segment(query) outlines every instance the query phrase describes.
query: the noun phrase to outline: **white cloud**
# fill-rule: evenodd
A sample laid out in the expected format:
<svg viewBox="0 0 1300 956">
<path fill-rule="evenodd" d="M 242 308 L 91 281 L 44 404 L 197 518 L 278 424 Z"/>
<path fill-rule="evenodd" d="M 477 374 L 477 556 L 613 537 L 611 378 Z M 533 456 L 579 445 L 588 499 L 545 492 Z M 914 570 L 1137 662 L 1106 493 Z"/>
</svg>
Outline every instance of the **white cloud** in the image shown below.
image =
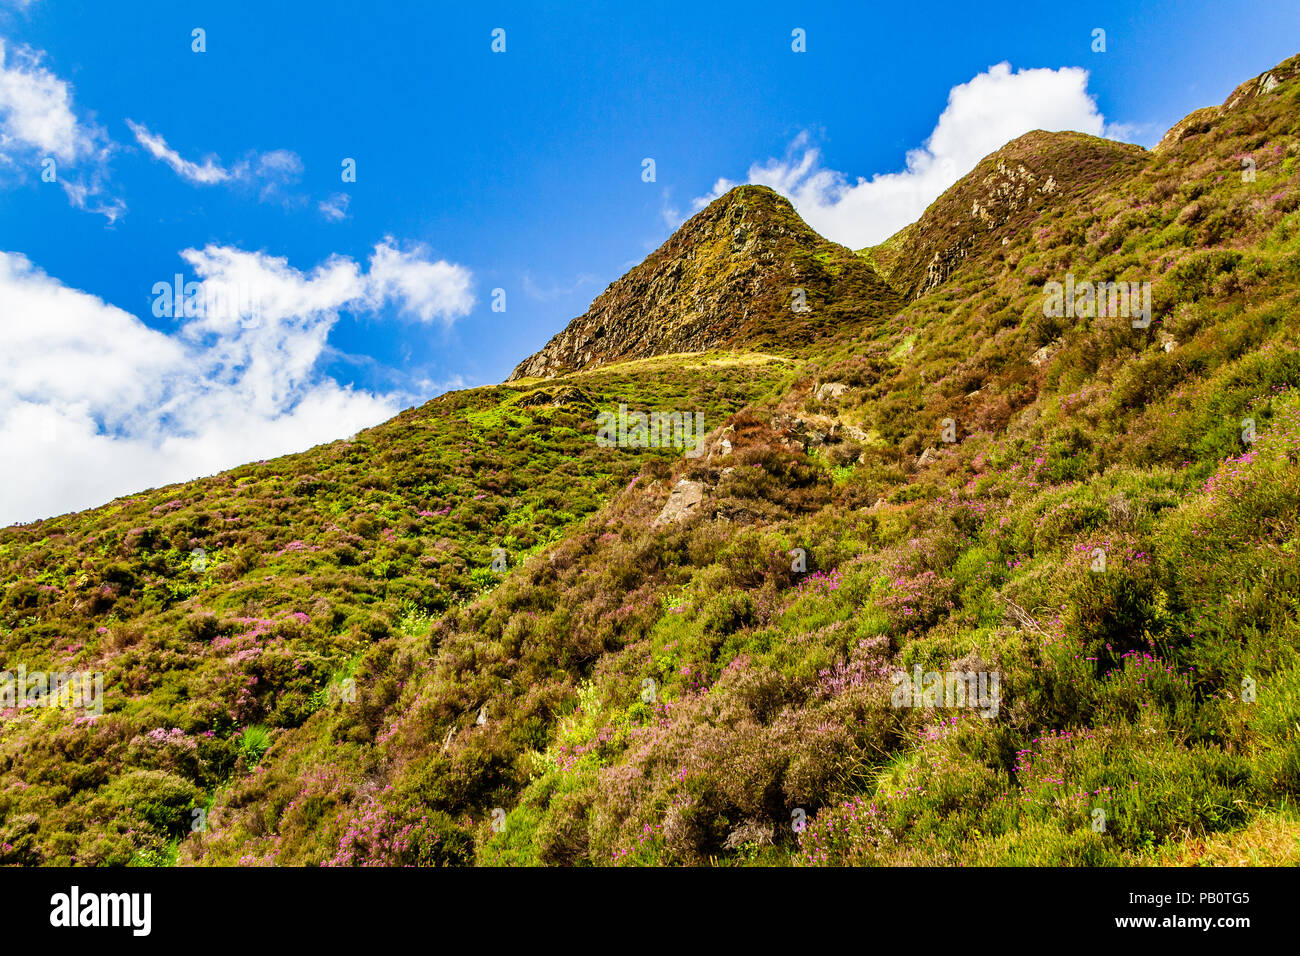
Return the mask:
<svg viewBox="0 0 1300 956">
<path fill-rule="evenodd" d="M 126 211 L 124 202 L 105 196 L 106 168 L 112 145 L 103 131 L 92 123 L 78 118 L 74 109 L 72 93 L 68 83 L 41 65 L 41 54 L 26 47 L 7 48 L 5 40 L 0 37 L 0 175 L 8 174 L 20 179 L 40 168 L 46 160 L 53 160 L 56 177 L 73 205 L 105 216 L 112 223 Z"/>
<path fill-rule="evenodd" d="M 94 150 L 93 133 L 79 124 L 71 106 L 71 93 L 66 83 L 39 65 L 39 57 L 25 47 L 7 55 L 4 39 L 0 41 L 0 148 L 21 144 L 69 163 Z"/>
<path fill-rule="evenodd" d="M 318 203 L 318 210 L 324 218 L 334 222 L 341 221 L 346 218 L 351 196 L 344 193 L 336 193 Z"/>
<path fill-rule="evenodd" d="M 682 218 L 680 210 L 672 200 L 671 195 L 672 191 L 670 187 L 665 187 L 662 192 L 662 199 L 660 213 L 664 221 L 670 229 L 675 229 L 677 225 L 682 222 Z"/>
<path fill-rule="evenodd" d="M 1049 131 L 1073 130 L 1099 136 L 1107 131 L 1104 118 L 1087 90 L 1088 71 L 1075 67 L 1013 71 L 1005 61 L 951 89 L 946 107 L 924 145 L 907 153 L 905 170 L 852 180 L 843 173 L 825 168 L 805 132 L 792 143 L 785 158 L 751 166 L 747 182 L 769 186 L 789 198 L 803 218 L 822 235 L 855 249 L 881 242 L 920 216 L 928 205 L 989 154 L 1026 132 L 1038 129 Z M 718 180 L 710 194 L 693 201 L 697 210 L 738 184 L 725 178 Z"/>
<path fill-rule="evenodd" d="M 304 170 L 302 159 L 291 150 L 279 149 L 263 153 L 252 152 L 229 167 L 224 166 L 217 155 L 208 155 L 200 162 L 185 159 L 169 145 L 163 136 L 128 118 L 127 123 L 138 143 L 154 158 L 166 164 L 182 179 L 194 185 L 208 186 L 223 184 L 257 188 L 260 201 L 278 200 L 288 205 L 300 205 L 305 199 L 294 194 L 288 189 L 299 181 Z"/>
<path fill-rule="evenodd" d="M 166 163 L 183 179 L 194 184 L 209 185 L 225 182 L 231 178 L 231 174 L 221 166 L 215 157 L 208 157 L 201 165 L 184 159 L 174 150 L 170 148 L 162 136 L 152 133 L 144 126 L 128 119 L 127 124 L 138 141 L 153 157 Z"/>
<path fill-rule="evenodd" d="M 376 247 L 370 262 L 370 281 L 369 294 L 372 302 L 396 301 L 405 313 L 426 322 L 439 318 L 448 323 L 457 316 L 467 314 L 474 305 L 470 272 L 461 266 L 442 261 L 430 262 L 424 258 L 425 250 L 420 246 L 410 252 L 402 252 L 392 245 L 392 237 Z"/>
<path fill-rule="evenodd" d="M 219 245 L 181 252 L 197 279 L 185 296 L 198 303 L 255 303 L 259 308 L 241 317 L 238 309 L 205 309 L 187 317 L 182 312 L 176 332 L 157 331 L 123 310 L 46 275 L 22 255 L 0 252 L 0 448 L 0 525 L 98 505 L 123 494 L 213 473 L 246 462 L 301 450 L 386 420 L 419 396 L 401 393 L 376 394 L 341 385 L 317 369 L 341 310 L 374 311 L 389 303 L 424 320 L 440 318 L 448 322 L 472 308 L 471 275 L 464 267 L 423 259 L 421 250 L 400 254 L 389 240 L 376 246 L 367 271 L 351 259 L 336 255 L 304 274 L 282 259 Z M 154 290 L 161 311 L 168 298 Z"/>
<path fill-rule="evenodd" d="M 306 201 L 305 197 L 293 194 L 288 188 L 298 183 L 304 170 L 303 162 L 297 154 L 289 150 L 279 149 L 265 153 L 255 154 L 235 167 L 235 179 L 257 184 L 259 188 L 259 200 L 263 202 L 278 200 L 287 205 L 301 205 Z"/>
</svg>

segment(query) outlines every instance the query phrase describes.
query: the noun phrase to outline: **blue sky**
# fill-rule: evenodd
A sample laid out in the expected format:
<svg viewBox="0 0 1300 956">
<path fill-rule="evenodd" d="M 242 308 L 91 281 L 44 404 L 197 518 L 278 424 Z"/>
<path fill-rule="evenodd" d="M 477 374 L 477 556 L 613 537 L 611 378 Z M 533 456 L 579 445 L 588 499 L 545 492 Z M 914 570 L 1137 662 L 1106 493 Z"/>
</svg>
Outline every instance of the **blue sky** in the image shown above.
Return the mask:
<svg viewBox="0 0 1300 956">
<path fill-rule="evenodd" d="M 1300 12 L 1275 3 L 1015 4 L 999 14 L 971 3 L 851 4 L 441 4 L 96 2 L 0 0 L 0 343 L 0 448 L 0 523 L 38 518 L 343 436 L 449 388 L 498 382 L 710 197 L 738 181 L 768 182 L 790 195 L 815 228 L 855 248 L 886 237 L 986 153 L 1028 128 L 1075 128 L 1149 145 L 1191 109 L 1221 102 L 1235 85 L 1300 50 Z M 189 281 L 271 297 L 258 324 L 154 315 L 156 282 Z M 341 180 L 343 158 L 356 159 L 356 182 Z M 492 53 L 492 29 L 505 29 L 505 53 Z M 792 51 L 793 29 L 806 31 L 806 53 Z M 1093 52 L 1094 29 L 1105 29 L 1106 52 Z M 655 159 L 655 182 L 643 181 L 643 159 Z M 491 310 L 496 288 L 505 289 L 505 312 Z M 194 52 L 193 29 L 204 30 L 205 52 Z M 42 181 L 52 157 L 56 180 Z"/>
</svg>

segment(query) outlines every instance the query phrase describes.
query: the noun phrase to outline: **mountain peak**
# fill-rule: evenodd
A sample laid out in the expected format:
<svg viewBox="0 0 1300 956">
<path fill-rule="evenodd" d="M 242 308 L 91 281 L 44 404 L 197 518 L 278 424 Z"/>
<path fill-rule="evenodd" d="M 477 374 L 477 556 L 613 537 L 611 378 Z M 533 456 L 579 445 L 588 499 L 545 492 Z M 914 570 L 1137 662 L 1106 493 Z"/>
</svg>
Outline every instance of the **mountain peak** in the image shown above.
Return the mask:
<svg viewBox="0 0 1300 956">
<path fill-rule="evenodd" d="M 1075 132 L 1033 131 L 1027 132 L 984 158 L 975 168 L 936 199 L 917 220 L 880 245 L 862 252 L 898 292 L 910 301 L 943 283 L 964 262 L 1023 230 L 1046 209 L 1074 203 L 1113 177 L 1140 166 L 1145 151 L 1140 147 Z"/>
<path fill-rule="evenodd" d="M 1217 122 L 1233 112 L 1245 112 L 1275 91 L 1278 86 L 1300 73 L 1300 56 L 1293 56 L 1261 74 L 1237 86 L 1222 105 L 1200 108 L 1189 114 L 1167 131 L 1160 141 L 1153 149 L 1153 153 L 1163 153 L 1213 128 Z"/>
<path fill-rule="evenodd" d="M 709 220 L 734 215 L 744 217 L 762 209 L 781 209 L 794 214 L 794 208 L 789 200 L 768 186 L 755 184 L 744 184 L 733 187 L 700 210 L 694 218 Z"/>
<path fill-rule="evenodd" d="M 825 240 L 803 221 L 788 200 L 766 186 L 745 185 L 733 188 L 686 221 L 661 247 L 605 290 L 585 312 L 515 369 L 510 378 L 548 377 L 623 360 L 743 344 L 774 346 L 807 340 L 831 321 L 852 313 L 872 315 L 883 312 L 897 298 L 870 265 L 841 246 Z"/>
</svg>

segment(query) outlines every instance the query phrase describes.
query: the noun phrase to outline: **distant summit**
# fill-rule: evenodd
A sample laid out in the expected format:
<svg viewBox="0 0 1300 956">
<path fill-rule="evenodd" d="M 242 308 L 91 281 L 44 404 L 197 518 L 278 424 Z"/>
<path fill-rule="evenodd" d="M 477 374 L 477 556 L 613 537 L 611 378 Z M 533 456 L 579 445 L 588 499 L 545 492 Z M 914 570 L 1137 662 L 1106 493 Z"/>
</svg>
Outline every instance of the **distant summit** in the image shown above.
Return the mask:
<svg viewBox="0 0 1300 956">
<path fill-rule="evenodd" d="M 820 236 L 804 222 L 787 199 L 765 186 L 747 185 L 732 189 L 689 220 L 652 255 L 613 284 L 541 350 L 518 365 L 509 378 L 550 377 L 617 361 L 724 347 L 778 347 L 804 344 L 846 320 L 876 318 L 940 285 L 967 259 L 985 255 L 1051 207 L 1074 202 L 1140 169 L 1149 153 L 1140 147 L 1073 132 L 1047 132 L 1031 131 L 991 154 L 929 206 L 921 218 L 878 246 L 855 253 Z"/>
<path fill-rule="evenodd" d="M 653 254 L 606 289 L 585 312 L 515 369 L 510 378 L 548 377 L 623 360 L 738 345 L 757 346 L 790 345 L 810 341 L 841 317 L 884 314 L 899 298 L 864 259 L 816 234 L 798 215 L 788 200 L 764 186 L 737 186 L 689 220 Z"/>
</svg>

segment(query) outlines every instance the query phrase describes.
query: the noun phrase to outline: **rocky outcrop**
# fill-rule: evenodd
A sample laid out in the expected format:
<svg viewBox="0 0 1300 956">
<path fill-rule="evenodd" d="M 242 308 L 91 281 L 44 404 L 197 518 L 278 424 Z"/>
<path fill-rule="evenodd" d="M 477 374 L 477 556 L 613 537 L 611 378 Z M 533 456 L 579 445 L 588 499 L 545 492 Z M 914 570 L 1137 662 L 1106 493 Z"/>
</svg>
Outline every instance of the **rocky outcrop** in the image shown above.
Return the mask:
<svg viewBox="0 0 1300 956">
<path fill-rule="evenodd" d="M 1059 342 L 1053 342 L 1042 346 L 1031 355 L 1029 360 L 1031 365 L 1038 367 L 1044 366 L 1060 346 Z"/>
<path fill-rule="evenodd" d="M 566 405 L 587 408 L 593 407 L 591 399 L 582 389 L 573 386 L 555 385 L 528 391 L 515 399 L 514 403 L 523 408 L 557 407 Z"/>
<path fill-rule="evenodd" d="M 815 397 L 818 401 L 825 402 L 832 401 L 844 395 L 849 389 L 848 384 L 837 382 L 826 382 L 818 386 L 815 393 Z"/>
<path fill-rule="evenodd" d="M 705 487 L 703 483 L 682 477 L 672 489 L 668 500 L 661 512 L 652 523 L 652 527 L 656 528 L 682 520 L 688 517 L 698 509 L 704 500 Z"/>
</svg>

